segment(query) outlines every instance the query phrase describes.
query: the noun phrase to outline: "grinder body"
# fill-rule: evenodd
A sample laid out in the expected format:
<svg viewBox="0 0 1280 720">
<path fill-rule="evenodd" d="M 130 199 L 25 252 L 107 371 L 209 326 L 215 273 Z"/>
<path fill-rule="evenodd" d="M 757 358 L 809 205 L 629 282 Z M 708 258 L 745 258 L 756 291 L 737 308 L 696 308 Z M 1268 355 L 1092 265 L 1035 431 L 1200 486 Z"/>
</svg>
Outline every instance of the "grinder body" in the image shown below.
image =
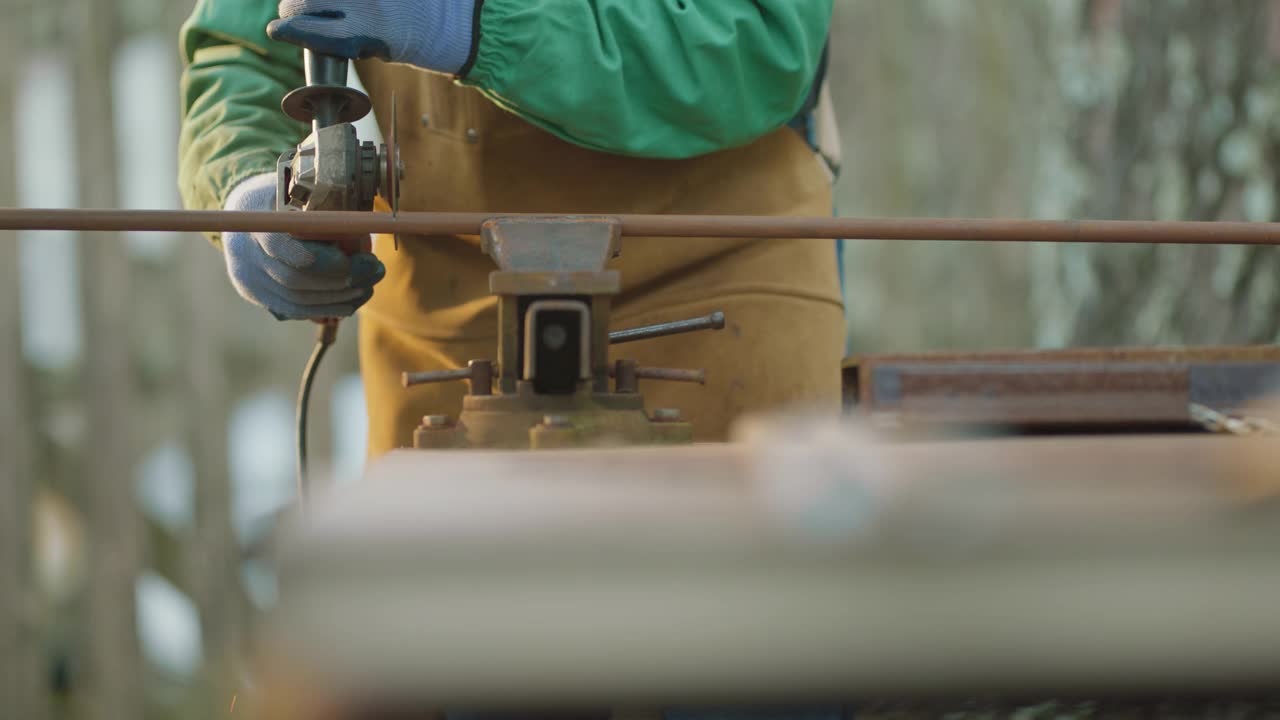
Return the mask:
<svg viewBox="0 0 1280 720">
<path fill-rule="evenodd" d="M 373 210 L 374 198 L 380 194 L 395 208 L 398 204 L 398 187 L 401 170 L 393 133 L 392 143 L 379 146 L 359 139 L 353 123 L 368 114 L 372 106 L 367 96 L 347 85 L 349 63 L 346 59 L 322 55 L 305 50 L 304 62 L 307 85 L 288 93 L 281 108 L 290 118 L 311 124 L 313 130 L 300 145 L 281 155 L 277 165 L 277 210 L 368 211 Z"/>
</svg>

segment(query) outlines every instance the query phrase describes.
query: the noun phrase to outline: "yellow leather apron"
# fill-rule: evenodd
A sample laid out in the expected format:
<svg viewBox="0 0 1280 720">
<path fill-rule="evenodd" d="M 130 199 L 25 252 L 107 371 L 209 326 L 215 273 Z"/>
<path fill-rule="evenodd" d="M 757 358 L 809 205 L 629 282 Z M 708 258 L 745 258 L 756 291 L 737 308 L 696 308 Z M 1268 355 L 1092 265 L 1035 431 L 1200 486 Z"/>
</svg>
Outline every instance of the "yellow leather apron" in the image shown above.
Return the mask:
<svg viewBox="0 0 1280 720">
<path fill-rule="evenodd" d="M 396 93 L 405 176 L 400 206 L 405 210 L 606 214 L 610 213 L 828 215 L 831 207 L 830 184 L 821 163 L 796 133 L 784 128 L 746 147 L 683 161 L 625 158 L 579 148 L 542 131 L 447 78 L 398 65 L 364 61 L 358 69 L 387 133 L 392 92 Z M 707 368 L 707 387 L 647 381 L 640 383 L 649 408 L 682 408 L 700 441 L 721 440 L 738 415 L 795 406 L 837 412 L 840 400 L 840 367 L 845 331 L 833 242 L 820 240 L 664 239 L 623 238 L 622 255 L 613 265 L 622 272 L 623 292 L 614 305 L 614 329 L 725 311 L 727 329 L 630 344 L 616 350 L 649 366 Z M 495 357 L 496 306 L 487 289 L 493 262 L 479 251 L 476 237 L 408 237 L 394 251 L 391 237 L 376 237 L 375 250 L 388 272 L 360 317 L 360 354 L 370 419 L 369 451 L 374 456 L 412 444 L 412 432 L 425 414 L 458 414 L 465 383 L 402 389 L 401 372 L 464 366 L 469 359 Z"/>
</svg>

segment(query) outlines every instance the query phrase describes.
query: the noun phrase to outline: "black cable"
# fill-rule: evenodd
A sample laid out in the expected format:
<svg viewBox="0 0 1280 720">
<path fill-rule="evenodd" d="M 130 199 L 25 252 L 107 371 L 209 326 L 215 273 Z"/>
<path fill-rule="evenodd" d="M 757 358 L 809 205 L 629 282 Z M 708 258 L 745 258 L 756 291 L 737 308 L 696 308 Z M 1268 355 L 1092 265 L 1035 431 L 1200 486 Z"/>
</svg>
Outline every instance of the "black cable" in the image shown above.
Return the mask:
<svg viewBox="0 0 1280 720">
<path fill-rule="evenodd" d="M 338 320 L 327 320 L 320 323 L 317 328 L 316 344 L 303 373 L 298 397 L 296 414 L 297 487 L 299 502 L 305 500 L 309 484 L 307 461 L 308 457 L 307 444 L 307 436 L 310 396 L 315 377 L 325 355 L 336 339 L 338 324 Z"/>
</svg>

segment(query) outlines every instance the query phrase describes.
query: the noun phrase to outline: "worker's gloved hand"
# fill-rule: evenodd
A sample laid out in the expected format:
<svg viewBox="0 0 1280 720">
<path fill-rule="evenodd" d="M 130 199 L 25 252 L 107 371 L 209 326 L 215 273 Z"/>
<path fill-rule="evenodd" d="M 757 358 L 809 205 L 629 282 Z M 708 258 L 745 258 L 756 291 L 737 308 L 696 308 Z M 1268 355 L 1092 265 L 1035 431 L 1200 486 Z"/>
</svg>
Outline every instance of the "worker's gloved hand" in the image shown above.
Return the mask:
<svg viewBox="0 0 1280 720">
<path fill-rule="evenodd" d="M 466 62 L 471 52 L 476 0 L 280 0 L 278 7 L 279 19 L 269 24 L 267 33 L 273 39 L 299 45 L 319 53 L 353 59 L 377 58 L 450 74 L 456 74 Z"/>
<path fill-rule="evenodd" d="M 236 290 L 247 300 L 268 310 L 278 319 L 318 319 L 350 316 L 372 297 L 374 285 L 385 276 L 385 266 L 367 250 L 349 256 L 333 244 L 305 241 L 277 233 L 223 233 L 222 242 L 228 273 Z M 227 198 L 224 209 L 231 211 L 272 211 L 275 206 L 276 175 L 264 174 L 243 181 Z"/>
</svg>

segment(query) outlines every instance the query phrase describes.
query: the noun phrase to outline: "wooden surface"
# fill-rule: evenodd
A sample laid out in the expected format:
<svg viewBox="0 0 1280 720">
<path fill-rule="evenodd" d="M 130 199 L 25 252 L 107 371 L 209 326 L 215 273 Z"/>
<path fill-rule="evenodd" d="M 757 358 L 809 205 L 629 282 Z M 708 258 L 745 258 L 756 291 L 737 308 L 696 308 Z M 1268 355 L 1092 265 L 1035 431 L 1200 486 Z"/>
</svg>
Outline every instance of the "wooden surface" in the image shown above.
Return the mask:
<svg viewBox="0 0 1280 720">
<path fill-rule="evenodd" d="M 1280 683 L 1280 564 L 1274 562 L 1280 527 L 1275 508 L 1249 499 L 1232 457 L 1262 442 L 1210 436 L 1091 438 L 883 443 L 859 430 L 791 422 L 747 432 L 745 444 L 668 449 L 526 453 L 397 452 L 373 467 L 366 482 L 320 497 L 283 537 L 281 606 L 269 636 L 275 654 L 338 692 L 404 694 L 435 703 L 529 703 L 778 701 L 902 693 L 1223 690 Z"/>
</svg>

